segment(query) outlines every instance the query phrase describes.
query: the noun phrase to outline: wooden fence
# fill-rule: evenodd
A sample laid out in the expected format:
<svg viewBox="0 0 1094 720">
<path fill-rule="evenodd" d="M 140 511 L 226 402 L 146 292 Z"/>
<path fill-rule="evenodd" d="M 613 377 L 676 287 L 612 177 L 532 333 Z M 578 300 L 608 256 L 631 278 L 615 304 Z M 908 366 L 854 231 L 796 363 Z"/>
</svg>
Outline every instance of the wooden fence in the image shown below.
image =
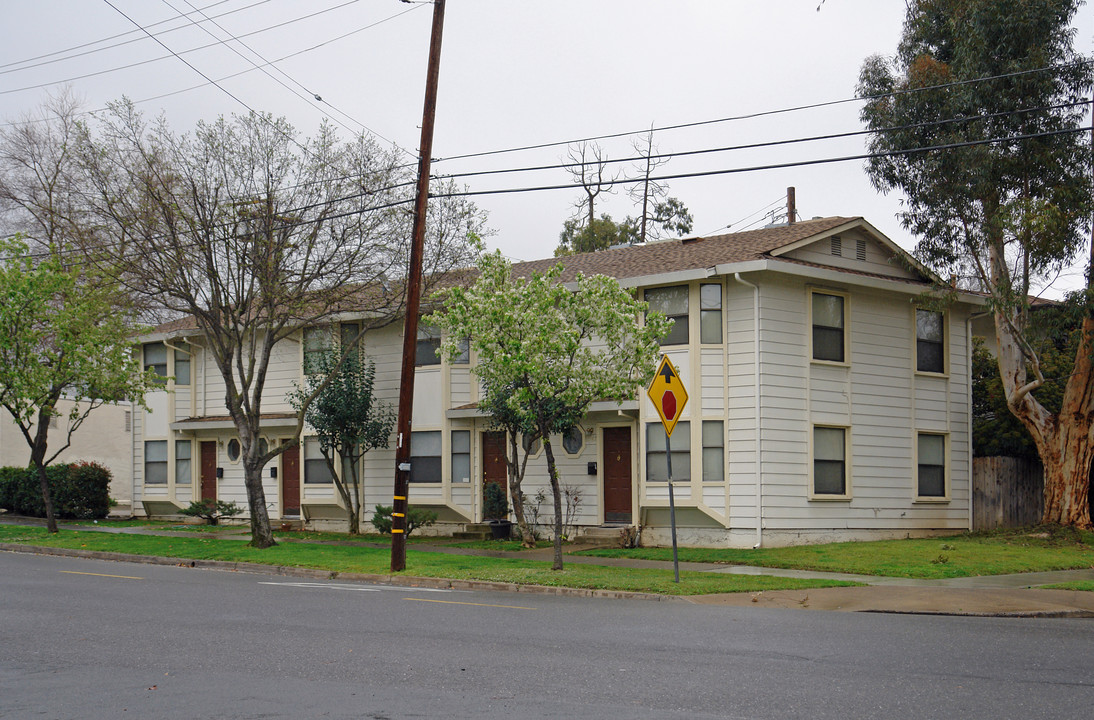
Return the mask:
<svg viewBox="0 0 1094 720">
<path fill-rule="evenodd" d="M 1043 514 L 1043 472 L 1040 461 L 1009 457 L 975 457 L 973 461 L 973 530 L 984 530 L 1002 527 L 1015 527 L 1039 523 Z"/>
</svg>

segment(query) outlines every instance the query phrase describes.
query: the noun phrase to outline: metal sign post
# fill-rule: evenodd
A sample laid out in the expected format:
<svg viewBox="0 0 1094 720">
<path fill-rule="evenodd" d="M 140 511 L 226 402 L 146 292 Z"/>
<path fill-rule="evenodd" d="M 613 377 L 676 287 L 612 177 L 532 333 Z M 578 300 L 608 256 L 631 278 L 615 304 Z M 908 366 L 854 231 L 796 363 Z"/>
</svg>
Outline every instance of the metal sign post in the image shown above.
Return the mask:
<svg viewBox="0 0 1094 720">
<path fill-rule="evenodd" d="M 661 419 L 665 433 L 667 474 L 674 571 L 674 581 L 679 584 L 679 573 L 678 552 L 671 456 L 671 434 L 688 400 L 688 394 L 674 366 L 667 356 L 663 355 L 657 371 L 647 391 L 648 396 L 654 404 Z"/>
</svg>

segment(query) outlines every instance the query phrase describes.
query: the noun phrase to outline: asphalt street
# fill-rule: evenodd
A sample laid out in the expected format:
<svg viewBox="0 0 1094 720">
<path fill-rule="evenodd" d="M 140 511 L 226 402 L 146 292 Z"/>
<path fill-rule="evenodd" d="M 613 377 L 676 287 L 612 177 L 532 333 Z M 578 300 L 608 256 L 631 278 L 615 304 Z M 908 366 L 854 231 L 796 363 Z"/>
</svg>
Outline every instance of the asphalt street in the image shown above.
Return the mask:
<svg viewBox="0 0 1094 720">
<path fill-rule="evenodd" d="M 1087 716 L 1094 696 L 1094 624 L 1085 619 L 1030 619 L 848 613 L 805 613 L 787 610 L 399 587 L 2 552 L 0 564 L 0 718 L 239 718 L 566 717 L 583 716 L 657 718 L 1074 718 Z"/>
</svg>

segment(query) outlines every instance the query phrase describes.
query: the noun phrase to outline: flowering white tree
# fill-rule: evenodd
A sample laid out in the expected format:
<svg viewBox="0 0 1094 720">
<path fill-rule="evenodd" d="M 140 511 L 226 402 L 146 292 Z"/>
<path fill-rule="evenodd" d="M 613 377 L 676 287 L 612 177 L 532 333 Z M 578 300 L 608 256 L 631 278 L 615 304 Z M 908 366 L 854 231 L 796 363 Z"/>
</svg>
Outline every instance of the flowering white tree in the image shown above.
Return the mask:
<svg viewBox="0 0 1094 720">
<path fill-rule="evenodd" d="M 428 320 L 446 332 L 440 352 L 452 360 L 460 355 L 462 340 L 467 337 L 478 361 L 473 370 L 485 389 L 480 407 L 488 411 L 493 403 L 503 401 L 512 417 L 543 441 L 554 504 L 554 569 L 561 570 L 562 502 L 558 472 L 550 437 L 576 426 L 594 400 L 631 400 L 652 378 L 660 352 L 658 341 L 672 324 L 659 313 L 646 313 L 648 306 L 607 276 L 577 276 L 573 291 L 561 283 L 562 264 L 530 277 L 514 277 L 511 264 L 497 252 L 483 256 L 478 264 L 480 275 L 470 287 L 449 289 L 440 298 L 445 308 Z M 511 488 L 513 495 L 519 494 L 519 485 Z"/>
</svg>

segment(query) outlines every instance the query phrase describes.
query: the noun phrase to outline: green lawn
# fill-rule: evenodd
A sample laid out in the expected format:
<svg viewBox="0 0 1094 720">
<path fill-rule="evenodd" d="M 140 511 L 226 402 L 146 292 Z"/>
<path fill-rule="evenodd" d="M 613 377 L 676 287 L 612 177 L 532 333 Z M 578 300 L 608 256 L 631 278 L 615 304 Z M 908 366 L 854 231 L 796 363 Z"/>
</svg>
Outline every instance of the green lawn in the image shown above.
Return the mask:
<svg viewBox="0 0 1094 720">
<path fill-rule="evenodd" d="M 1040 527 L 960 535 L 942 538 L 837 543 L 780 548 L 740 549 L 680 548 L 680 561 L 708 562 L 912 578 L 935 579 L 1094 567 L 1094 533 L 1068 529 Z M 672 560 L 671 548 L 591 549 L 583 554 L 601 557 L 626 557 L 659 560 Z"/>
<path fill-rule="evenodd" d="M 1070 590 L 1094 592 L 1094 581 L 1077 581 L 1075 582 L 1063 583 L 1040 586 L 1039 587 L 1043 589 L 1055 589 Z"/>
<path fill-rule="evenodd" d="M 407 575 L 413 576 L 469 580 L 485 580 L 512 583 L 685 595 L 841 586 L 852 584 L 835 581 L 683 572 L 680 584 L 674 584 L 672 570 L 621 569 L 571 563 L 561 572 L 551 571 L 549 563 L 521 559 L 493 558 L 415 551 L 412 547 L 407 553 Z M 390 554 L 389 549 L 357 545 L 302 543 L 283 543 L 265 550 L 258 550 L 236 540 L 226 540 L 207 536 L 173 537 L 105 533 L 94 530 L 63 530 L 52 537 L 41 527 L 0 525 L 0 542 L 200 560 L 204 559 L 316 568 L 336 573 L 389 574 Z"/>
</svg>

